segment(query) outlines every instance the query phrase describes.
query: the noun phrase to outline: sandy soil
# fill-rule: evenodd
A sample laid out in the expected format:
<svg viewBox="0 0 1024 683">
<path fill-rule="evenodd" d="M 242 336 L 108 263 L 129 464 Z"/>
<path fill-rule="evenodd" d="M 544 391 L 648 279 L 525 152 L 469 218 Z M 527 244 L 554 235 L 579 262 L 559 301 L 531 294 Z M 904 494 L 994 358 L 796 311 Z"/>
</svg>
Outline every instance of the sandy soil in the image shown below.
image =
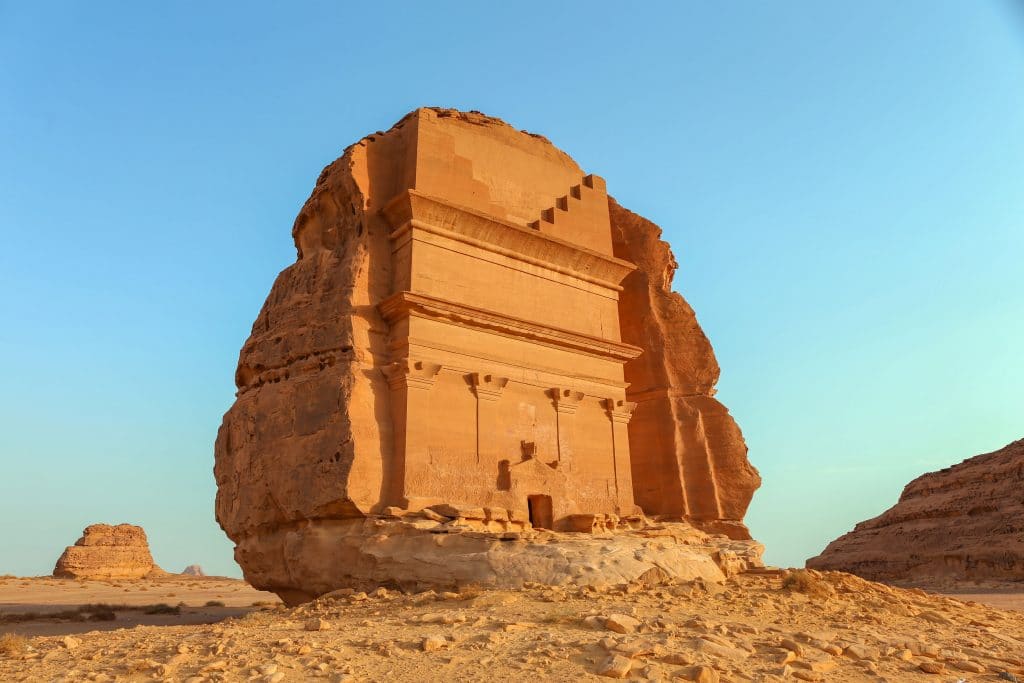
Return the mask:
<svg viewBox="0 0 1024 683">
<path fill-rule="evenodd" d="M 895 582 L 891 585 L 903 588 L 918 588 L 925 591 L 955 598 L 967 602 L 975 602 L 1007 610 L 1024 611 L 1024 581 L 1011 582 L 987 580 L 966 582 L 940 581 L 929 582 Z"/>
<path fill-rule="evenodd" d="M 212 623 L 231 617 L 243 616 L 262 605 L 275 605 L 281 603 L 275 594 L 255 590 L 244 581 L 220 577 L 188 577 L 170 575 L 162 578 L 130 581 L 81 581 L 48 577 L 20 578 L 0 577 L 0 633 L 15 633 L 25 635 L 61 635 L 99 630 L 111 630 L 139 625 L 155 625 L 164 626 Z M 110 604 L 116 617 L 110 621 L 78 621 L 53 617 L 57 613 L 77 612 L 83 605 Z M 144 609 L 117 609 L 123 606 L 140 608 L 158 604 L 180 609 L 180 614 L 146 614 Z M 41 618 L 24 620 L 21 616 L 36 612 Z"/>
<path fill-rule="evenodd" d="M 1006 610 L 1012 610 L 1024 612 L 1024 592 L 1019 588 L 983 591 L 968 590 L 953 592 L 945 592 L 944 594 L 963 601 L 980 603 Z"/>
<path fill-rule="evenodd" d="M 197 683 L 204 681 L 440 681 L 603 680 L 608 676 L 642 680 L 759 681 L 1005 681 L 1024 676 L 1024 614 L 869 582 L 844 574 L 802 573 L 797 580 L 774 574 L 748 574 L 733 578 L 724 587 L 697 583 L 645 587 L 637 585 L 591 589 L 532 587 L 517 591 L 404 594 L 381 589 L 370 595 L 342 591 L 299 608 L 267 607 L 215 624 L 137 628 L 0 643 L 0 680 L 155 680 Z"/>
</svg>

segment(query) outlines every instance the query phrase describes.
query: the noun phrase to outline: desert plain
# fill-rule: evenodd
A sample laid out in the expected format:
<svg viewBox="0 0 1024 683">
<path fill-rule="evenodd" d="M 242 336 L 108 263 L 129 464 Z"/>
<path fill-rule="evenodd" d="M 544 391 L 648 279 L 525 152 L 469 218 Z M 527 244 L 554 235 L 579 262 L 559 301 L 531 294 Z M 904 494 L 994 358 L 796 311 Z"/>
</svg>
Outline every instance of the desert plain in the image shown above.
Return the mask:
<svg viewBox="0 0 1024 683">
<path fill-rule="evenodd" d="M 368 594 L 346 588 L 293 609 L 235 579 L 174 577 L 119 582 L 7 577 L 0 581 L 1 636 L 0 681 L 157 681 L 198 683 L 209 681 L 488 681 L 547 680 L 840 681 L 1012 681 L 1024 676 L 1024 599 L 1019 592 L 968 594 L 953 597 L 887 586 L 837 572 L 767 570 L 737 574 L 722 584 L 694 581 L 578 588 L 532 585 L 520 589 L 402 592 L 382 588 Z M 132 606 L 183 604 L 179 614 L 145 614 L 143 610 L 117 609 L 114 621 L 93 622 L 46 618 L 9 622 L 11 615 L 31 611 L 51 614 L 98 602 Z"/>
<path fill-rule="evenodd" d="M 120 581 L 96 579 L 77 580 L 48 577 L 15 577 L 9 575 L 0 577 L 0 634 L 15 633 L 26 635 L 64 635 L 83 632 L 112 630 L 142 625 L 178 625 L 214 622 L 230 616 L 241 616 L 255 607 L 280 603 L 276 595 L 254 589 L 243 581 L 222 577 L 197 577 L 174 575 L 158 578 Z M 114 619 L 89 616 L 114 612 Z"/>
</svg>

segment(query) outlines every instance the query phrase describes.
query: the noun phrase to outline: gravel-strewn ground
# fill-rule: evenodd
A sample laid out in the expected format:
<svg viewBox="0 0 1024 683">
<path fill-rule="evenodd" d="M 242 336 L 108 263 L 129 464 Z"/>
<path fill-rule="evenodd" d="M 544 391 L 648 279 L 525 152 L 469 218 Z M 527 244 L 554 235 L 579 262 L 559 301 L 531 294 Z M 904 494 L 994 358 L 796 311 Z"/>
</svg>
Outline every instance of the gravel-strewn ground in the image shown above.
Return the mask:
<svg viewBox="0 0 1024 683">
<path fill-rule="evenodd" d="M 134 628 L 69 636 L 37 637 L 0 646 L 0 681 L 307 681 L 571 681 L 622 677 L 637 680 L 762 681 L 1010 681 L 1024 677 L 1024 614 L 869 582 L 844 574 L 811 572 L 791 576 L 743 574 L 722 586 L 700 584 L 610 587 L 602 590 L 532 587 L 517 591 L 404 594 L 381 589 L 372 594 L 340 592 L 298 608 L 264 607 L 217 624 Z"/>
</svg>

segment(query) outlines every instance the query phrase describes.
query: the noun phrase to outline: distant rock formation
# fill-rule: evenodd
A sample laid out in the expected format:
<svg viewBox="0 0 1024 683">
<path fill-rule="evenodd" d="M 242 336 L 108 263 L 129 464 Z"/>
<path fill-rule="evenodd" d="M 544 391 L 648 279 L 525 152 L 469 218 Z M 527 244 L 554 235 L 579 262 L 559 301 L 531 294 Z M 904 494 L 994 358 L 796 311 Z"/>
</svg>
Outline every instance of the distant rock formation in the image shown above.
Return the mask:
<svg viewBox="0 0 1024 683">
<path fill-rule="evenodd" d="M 923 585 L 973 580 L 1024 581 L 1024 440 L 1018 440 L 997 451 L 970 458 L 957 465 L 919 477 L 906 486 L 897 504 L 878 517 L 857 524 L 855 529 L 829 544 L 821 554 L 806 561 L 809 568 L 842 570 L 870 579 Z"/>
<path fill-rule="evenodd" d="M 206 576 L 206 575 L 201 566 L 197 564 L 193 564 L 186 567 L 181 573 L 182 575 L 193 576 Z"/>
<path fill-rule="evenodd" d="M 87 527 L 75 545 L 67 547 L 57 562 L 53 573 L 54 577 L 85 579 L 136 579 L 165 573 L 153 561 L 145 532 L 140 526 L 121 524 L 115 526 L 104 524 L 95 524 Z"/>
<path fill-rule="evenodd" d="M 448 504 L 478 508 L 493 533 L 637 529 L 643 515 L 752 543 L 742 518 L 760 481 L 737 424 L 713 394 L 720 368 L 691 307 L 671 286 L 677 264 L 658 227 L 610 199 L 603 178 L 585 171 L 549 141 L 477 112 L 424 108 L 410 113 L 388 131 L 364 137 L 323 170 L 292 228 L 298 260 L 279 274 L 239 356 L 236 400 L 225 416 L 214 447 L 218 522 L 236 545 L 235 556 L 249 582 L 294 602 L 353 582 L 346 562 L 323 561 L 392 507 L 409 514 Z M 374 535 L 408 539 L 409 528 Z M 377 572 L 382 583 L 414 578 Z"/>
</svg>

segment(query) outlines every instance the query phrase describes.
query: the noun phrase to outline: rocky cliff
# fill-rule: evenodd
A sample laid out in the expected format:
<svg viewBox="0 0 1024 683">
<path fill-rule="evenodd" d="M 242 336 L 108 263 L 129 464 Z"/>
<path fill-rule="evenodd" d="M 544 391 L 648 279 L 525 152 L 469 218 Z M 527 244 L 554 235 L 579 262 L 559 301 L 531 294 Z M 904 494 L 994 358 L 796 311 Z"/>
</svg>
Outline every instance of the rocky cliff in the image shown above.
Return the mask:
<svg viewBox="0 0 1024 683">
<path fill-rule="evenodd" d="M 639 266 L 624 281 L 619 306 L 623 341 L 641 347 L 645 352 L 625 365 L 628 399 L 637 403 L 629 429 L 635 500 L 647 514 L 683 518 L 707 531 L 725 534 L 735 539 L 751 538 L 742 520 L 761 479 L 756 469 L 750 464 L 741 430 L 724 405 L 713 397 L 720 370 L 710 343 L 688 302 L 671 288 L 677 264 L 668 243 L 660 239 L 662 231 L 657 225 L 610 200 L 610 212 L 615 255 Z M 654 477 L 644 471 L 661 473 Z"/>
<path fill-rule="evenodd" d="M 413 512 L 433 502 L 471 504 L 505 519 L 522 518 L 561 530 L 593 524 L 594 512 L 629 518 L 643 512 L 743 541 L 750 537 L 741 520 L 759 481 L 736 422 L 713 396 L 719 366 L 690 306 L 670 288 L 676 263 L 657 226 L 609 201 L 603 183 L 544 138 L 475 112 L 420 108 L 385 132 L 365 137 L 323 170 L 292 228 L 298 259 L 278 276 L 239 356 L 236 401 L 225 415 L 215 445 L 216 518 L 236 546 L 236 558 L 251 583 L 297 601 L 345 584 L 343 563 L 328 561 L 366 517 L 383 518 L 392 506 Z M 438 501 L 408 494 L 418 485 Z"/>
<path fill-rule="evenodd" d="M 838 569 L 876 580 L 896 581 L 923 585 L 967 580 L 1024 581 L 1024 440 L 1018 440 L 997 451 L 970 458 L 957 465 L 923 475 L 906 486 L 897 504 L 878 517 L 857 524 L 854 530 L 831 542 L 820 555 L 807 561 L 807 566 L 816 569 Z"/>
<path fill-rule="evenodd" d="M 153 561 L 145 532 L 141 527 L 128 524 L 111 525 L 94 523 L 85 529 L 81 538 L 72 546 L 67 547 L 56 563 L 53 575 L 57 577 L 84 579 L 134 579 L 164 573 Z"/>
</svg>

